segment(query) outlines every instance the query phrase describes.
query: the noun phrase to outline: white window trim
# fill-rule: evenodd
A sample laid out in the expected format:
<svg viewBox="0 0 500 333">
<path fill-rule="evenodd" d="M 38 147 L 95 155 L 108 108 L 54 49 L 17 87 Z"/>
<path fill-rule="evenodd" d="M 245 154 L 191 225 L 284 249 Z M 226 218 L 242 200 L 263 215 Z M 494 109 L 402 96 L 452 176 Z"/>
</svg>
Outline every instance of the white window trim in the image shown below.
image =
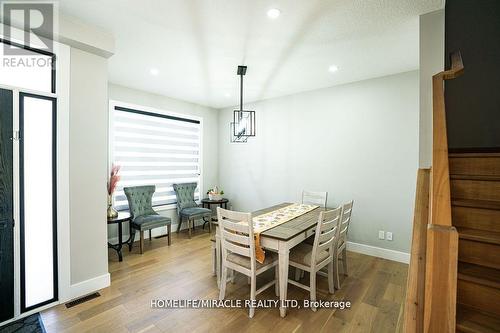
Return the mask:
<svg viewBox="0 0 500 333">
<path fill-rule="evenodd" d="M 203 146 L 203 118 L 198 116 L 170 111 L 163 110 L 147 106 L 123 102 L 116 100 L 109 99 L 108 126 L 108 180 L 112 164 L 114 162 L 113 149 L 113 112 L 116 107 L 121 107 L 162 115 L 184 118 L 186 119 L 199 121 L 200 125 L 200 145 L 199 180 L 199 186 L 200 196 L 197 201 L 198 206 L 204 196 L 203 185 L 203 165 L 204 161 Z M 155 211 L 165 211 L 178 209 L 177 208 L 176 204 L 167 204 L 169 205 L 164 205 L 153 207 Z"/>
</svg>

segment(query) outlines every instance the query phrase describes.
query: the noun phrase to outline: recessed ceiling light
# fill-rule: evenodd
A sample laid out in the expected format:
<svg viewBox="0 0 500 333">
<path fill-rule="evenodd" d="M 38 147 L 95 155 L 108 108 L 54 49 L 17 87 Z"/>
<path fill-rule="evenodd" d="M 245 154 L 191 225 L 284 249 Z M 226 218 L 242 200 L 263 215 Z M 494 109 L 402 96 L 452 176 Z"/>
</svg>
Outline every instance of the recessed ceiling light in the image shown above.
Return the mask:
<svg viewBox="0 0 500 333">
<path fill-rule="evenodd" d="M 267 11 L 267 16 L 271 19 L 275 19 L 279 17 L 281 13 L 282 12 L 278 9 L 276 8 L 272 8 Z"/>
<path fill-rule="evenodd" d="M 153 68 L 150 70 L 150 74 L 154 76 L 158 76 L 159 74 L 159 70 L 155 68 Z"/>
<path fill-rule="evenodd" d="M 223 95 L 227 98 L 231 97 L 231 94 L 230 93 L 226 93 Z"/>
<path fill-rule="evenodd" d="M 330 67 L 329 65 L 328 71 L 332 73 L 338 71 L 339 68 L 335 65 L 331 65 Z"/>
</svg>

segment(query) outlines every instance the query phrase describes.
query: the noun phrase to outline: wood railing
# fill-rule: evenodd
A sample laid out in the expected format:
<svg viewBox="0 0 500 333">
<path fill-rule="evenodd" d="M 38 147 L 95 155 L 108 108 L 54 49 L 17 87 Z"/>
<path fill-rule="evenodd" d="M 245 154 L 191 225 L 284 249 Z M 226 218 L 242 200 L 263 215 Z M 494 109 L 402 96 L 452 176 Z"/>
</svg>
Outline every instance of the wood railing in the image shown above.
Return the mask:
<svg viewBox="0 0 500 333">
<path fill-rule="evenodd" d="M 460 53 L 451 54 L 451 68 L 433 76 L 433 148 L 432 167 L 429 174 L 425 169 L 419 170 L 415 208 L 415 215 L 405 310 L 405 332 L 455 332 L 456 320 L 456 300 L 457 278 L 458 248 L 458 234 L 452 224 L 450 185 L 444 87 L 444 81 L 458 77 L 463 73 L 464 69 Z M 428 213 L 424 212 L 428 204 Z"/>
<path fill-rule="evenodd" d="M 431 189 L 430 193 L 431 197 L 430 216 L 431 224 L 451 226 L 451 206 L 450 185 L 448 155 L 448 147 L 446 123 L 445 101 L 444 90 L 444 80 L 453 79 L 462 74 L 464 70 L 460 53 L 458 52 L 451 55 L 452 62 L 450 70 L 441 72 L 433 76 L 433 148 L 431 180 Z"/>
<path fill-rule="evenodd" d="M 405 309 L 404 332 L 423 332 L 424 310 L 425 277 L 426 251 L 427 227 L 429 219 L 429 196 L 430 174 L 430 169 L 419 169 L 417 179 L 416 193 L 412 239 L 411 253 L 407 285 Z"/>
</svg>

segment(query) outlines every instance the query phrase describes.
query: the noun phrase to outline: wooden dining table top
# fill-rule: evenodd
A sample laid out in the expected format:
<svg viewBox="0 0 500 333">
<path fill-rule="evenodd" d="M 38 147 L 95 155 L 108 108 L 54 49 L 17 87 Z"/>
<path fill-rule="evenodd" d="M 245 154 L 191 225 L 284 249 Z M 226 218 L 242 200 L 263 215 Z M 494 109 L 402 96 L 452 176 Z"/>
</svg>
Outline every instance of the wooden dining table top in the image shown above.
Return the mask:
<svg viewBox="0 0 500 333">
<path fill-rule="evenodd" d="M 325 210 L 323 208 L 319 207 L 311 211 L 279 225 L 273 228 L 267 230 L 261 233 L 261 237 L 268 237 L 273 238 L 279 240 L 286 241 L 307 230 L 317 225 L 318 220 L 320 212 Z M 252 218 L 290 205 L 294 203 L 283 203 L 277 205 L 256 211 L 252 213 Z M 327 208 L 328 211 L 331 208 Z"/>
</svg>

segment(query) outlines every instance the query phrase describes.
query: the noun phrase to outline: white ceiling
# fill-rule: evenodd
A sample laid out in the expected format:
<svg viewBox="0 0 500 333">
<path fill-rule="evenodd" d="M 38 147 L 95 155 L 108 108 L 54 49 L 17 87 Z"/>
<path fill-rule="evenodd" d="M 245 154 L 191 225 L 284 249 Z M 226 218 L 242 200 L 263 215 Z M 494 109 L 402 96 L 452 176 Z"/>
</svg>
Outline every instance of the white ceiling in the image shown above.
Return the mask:
<svg viewBox="0 0 500 333">
<path fill-rule="evenodd" d="M 109 31 L 116 37 L 116 53 L 109 61 L 109 76 L 111 82 L 130 87 L 217 108 L 239 104 L 239 79 L 236 73 L 237 65 L 248 65 L 244 95 L 247 102 L 291 94 L 359 80 L 418 69 L 418 15 L 443 8 L 445 0 L 188 0 L 60 0 L 60 7 L 62 12 Z M 279 8 L 282 13 L 278 19 L 270 20 L 265 13 L 271 8 Z M 336 73 L 329 73 L 328 68 L 332 63 L 340 67 Z M 160 73 L 157 77 L 150 74 L 150 68 L 157 68 Z"/>
</svg>

